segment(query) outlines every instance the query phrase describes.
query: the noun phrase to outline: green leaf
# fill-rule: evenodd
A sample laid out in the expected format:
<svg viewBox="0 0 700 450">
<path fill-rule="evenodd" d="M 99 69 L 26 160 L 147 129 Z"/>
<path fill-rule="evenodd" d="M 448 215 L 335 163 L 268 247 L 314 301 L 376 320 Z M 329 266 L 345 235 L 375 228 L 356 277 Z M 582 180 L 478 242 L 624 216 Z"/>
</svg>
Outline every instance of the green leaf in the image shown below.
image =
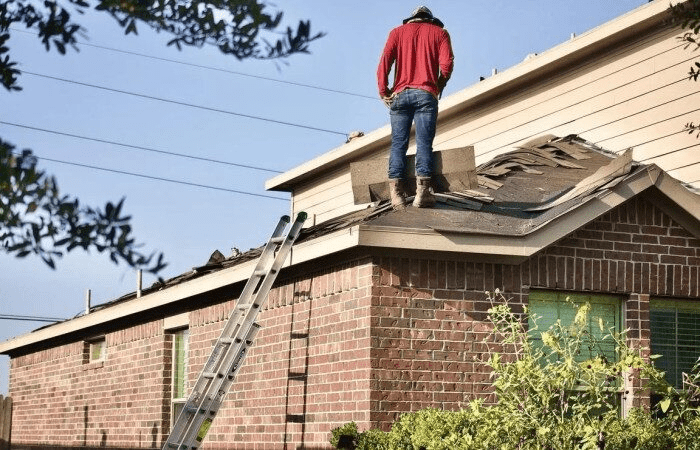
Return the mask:
<svg viewBox="0 0 700 450">
<path fill-rule="evenodd" d="M 666 413 L 669 407 L 670 407 L 671 399 L 670 397 L 666 397 L 661 401 L 659 403 L 659 407 L 661 408 L 662 412 Z"/>
</svg>

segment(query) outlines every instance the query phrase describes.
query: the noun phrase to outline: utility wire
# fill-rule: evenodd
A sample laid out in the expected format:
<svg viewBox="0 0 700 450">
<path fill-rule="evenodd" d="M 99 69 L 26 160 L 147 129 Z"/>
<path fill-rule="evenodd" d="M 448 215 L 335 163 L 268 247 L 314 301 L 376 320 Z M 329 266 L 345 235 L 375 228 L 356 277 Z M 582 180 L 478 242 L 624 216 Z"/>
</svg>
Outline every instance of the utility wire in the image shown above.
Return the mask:
<svg viewBox="0 0 700 450">
<path fill-rule="evenodd" d="M 0 314 L 0 320 L 6 320 L 27 321 L 44 322 L 48 322 L 52 323 L 65 321 L 67 319 L 59 318 L 46 317 L 32 316 L 16 315 L 6 314 Z"/>
<path fill-rule="evenodd" d="M 347 137 L 348 133 L 316 127 L 268 118 L 241 113 L 215 108 L 174 100 L 168 99 L 122 90 L 110 88 L 58 77 L 27 71 L 21 73 L 54 80 L 103 90 L 153 100 L 195 108 L 226 114 L 274 123 L 316 131 L 340 135 Z"/>
<path fill-rule="evenodd" d="M 31 155 L 35 158 L 56 163 L 69 165 L 125 175 L 178 184 L 203 188 L 222 191 L 239 194 L 284 201 L 288 201 L 288 199 L 275 196 L 225 188 L 177 180 L 130 172 L 78 163 Z M 17 156 L 21 156 L 19 154 L 15 153 Z"/>
<path fill-rule="evenodd" d="M 201 157 L 151 148 L 118 142 L 68 133 L 21 124 L 13 123 L 0 120 L 0 124 L 38 131 L 85 140 L 125 147 L 179 157 L 232 166 L 274 173 L 282 173 L 282 171 L 260 167 Z"/>
<path fill-rule="evenodd" d="M 120 53 L 177 64 L 232 74 L 247 77 L 307 88 L 312 89 L 370 99 L 376 101 L 379 97 L 375 97 L 337 89 L 325 88 L 320 86 L 284 80 L 276 78 L 268 77 L 241 72 L 210 66 L 186 62 L 184 61 L 166 58 L 104 46 L 77 41 L 78 44 L 82 45 L 110 51 Z M 30 31 L 10 28 L 11 31 L 37 35 L 39 34 Z"/>
</svg>

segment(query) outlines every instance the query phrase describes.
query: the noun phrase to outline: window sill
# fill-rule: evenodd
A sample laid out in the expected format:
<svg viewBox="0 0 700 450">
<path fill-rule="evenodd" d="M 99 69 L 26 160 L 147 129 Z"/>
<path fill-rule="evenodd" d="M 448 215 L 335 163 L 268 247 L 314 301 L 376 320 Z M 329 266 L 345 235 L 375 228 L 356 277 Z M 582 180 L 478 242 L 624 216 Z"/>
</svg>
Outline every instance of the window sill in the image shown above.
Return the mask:
<svg viewBox="0 0 700 450">
<path fill-rule="evenodd" d="M 104 361 L 97 361 L 93 362 L 87 363 L 82 366 L 82 368 L 84 371 L 97 369 L 105 367 L 104 366 Z"/>
</svg>

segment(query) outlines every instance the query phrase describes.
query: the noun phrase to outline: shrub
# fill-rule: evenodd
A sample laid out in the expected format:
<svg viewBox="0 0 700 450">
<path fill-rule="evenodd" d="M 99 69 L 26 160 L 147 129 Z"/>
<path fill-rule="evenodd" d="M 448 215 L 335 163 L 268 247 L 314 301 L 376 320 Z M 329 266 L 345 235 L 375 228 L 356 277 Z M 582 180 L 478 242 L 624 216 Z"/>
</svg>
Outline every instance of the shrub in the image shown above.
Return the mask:
<svg viewBox="0 0 700 450">
<path fill-rule="evenodd" d="M 628 347 L 624 333 L 618 334 L 603 329 L 603 321 L 598 321 L 603 339 L 595 338 L 589 330 L 589 304 L 575 305 L 577 313 L 571 325 L 558 322 L 547 330 L 538 330 L 536 317 L 532 317 L 525 308 L 524 314 L 514 314 L 504 297 L 498 291 L 490 297 L 492 304 L 488 317 L 492 331 L 483 341 L 488 347 L 487 358 L 484 362 L 492 371 L 492 388 L 497 400 L 495 404 L 485 405 L 483 400 L 473 400 L 467 408 L 454 412 L 430 408 L 400 416 L 389 431 L 370 430 L 359 432 L 354 422 L 332 430 L 331 444 L 337 448 L 339 435 L 352 436 L 352 447 L 363 450 L 378 449 L 405 450 L 556 450 L 700 449 L 700 388 L 700 369 L 698 365 L 684 379 L 684 390 L 678 391 L 664 380 L 663 374 L 642 356 L 642 349 Z M 653 409 L 634 408 L 621 418 L 621 398 L 634 393 L 623 391 L 624 379 L 632 371 L 647 382 L 643 389 L 650 389 L 662 397 Z M 611 361 L 602 349 L 614 343 L 616 358 Z M 541 338 L 534 342 L 533 335 Z"/>
</svg>

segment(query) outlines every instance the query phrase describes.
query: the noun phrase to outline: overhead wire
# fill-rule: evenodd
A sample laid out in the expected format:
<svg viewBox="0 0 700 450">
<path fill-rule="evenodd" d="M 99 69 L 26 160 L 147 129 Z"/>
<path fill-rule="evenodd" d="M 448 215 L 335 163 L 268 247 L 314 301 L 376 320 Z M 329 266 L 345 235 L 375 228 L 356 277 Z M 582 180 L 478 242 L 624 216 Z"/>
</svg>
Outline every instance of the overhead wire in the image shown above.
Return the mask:
<svg viewBox="0 0 700 450">
<path fill-rule="evenodd" d="M 166 182 L 209 189 L 245 195 L 284 201 L 289 201 L 287 199 L 280 197 L 265 194 L 261 194 L 252 192 L 214 186 L 166 178 L 143 174 L 107 168 L 91 165 L 67 161 L 40 156 L 32 155 L 34 157 L 38 159 L 62 164 L 69 165 L 125 175 Z M 17 156 L 21 155 L 15 152 Z"/>
<path fill-rule="evenodd" d="M 282 173 L 282 171 L 268 168 L 243 164 L 203 157 L 168 151 L 130 144 L 91 137 L 69 133 L 21 124 L 0 120 L 0 124 L 38 131 L 79 139 L 119 146 L 140 150 L 196 160 L 212 163 L 220 164 L 262 171 L 274 173 Z"/>
<path fill-rule="evenodd" d="M 53 323 L 65 321 L 67 319 L 61 318 L 35 316 L 15 315 L 11 314 L 0 314 L 0 320 L 10 320 L 23 321 L 46 322 Z"/>
<path fill-rule="evenodd" d="M 291 81 L 258 75 L 216 67 L 192 63 L 184 61 L 156 56 L 99 45 L 89 43 L 77 40 L 77 44 L 105 50 L 125 54 L 182 65 L 225 73 L 284 84 L 346 95 L 369 99 L 376 101 L 377 97 L 337 89 L 327 88 L 321 86 Z M 30 31 L 10 28 L 11 31 L 37 35 L 39 34 Z"/>
<path fill-rule="evenodd" d="M 194 108 L 225 114 L 289 126 L 315 131 L 341 135 L 347 137 L 348 133 L 340 131 L 327 129 L 285 121 L 258 116 L 195 104 L 169 99 L 118 89 L 68 79 L 22 70 L 22 74 L 26 74 L 62 82 L 74 84 L 137 97 Z"/>
</svg>

